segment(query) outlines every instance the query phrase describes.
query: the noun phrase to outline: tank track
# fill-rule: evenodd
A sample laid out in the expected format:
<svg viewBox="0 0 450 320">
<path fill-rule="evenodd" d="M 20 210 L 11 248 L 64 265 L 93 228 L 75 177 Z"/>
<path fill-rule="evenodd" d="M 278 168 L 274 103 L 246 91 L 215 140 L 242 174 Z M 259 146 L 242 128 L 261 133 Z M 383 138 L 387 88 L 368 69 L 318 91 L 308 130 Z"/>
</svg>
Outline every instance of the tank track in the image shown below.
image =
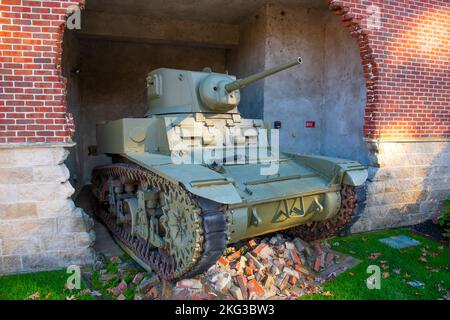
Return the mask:
<svg viewBox="0 0 450 320">
<path fill-rule="evenodd" d="M 98 200 L 96 215 L 107 227 L 116 239 L 134 253 L 139 263 L 144 263 L 163 279 L 171 281 L 193 276 L 203 273 L 215 264 L 226 248 L 228 240 L 226 207 L 218 203 L 198 197 L 190 193 L 181 186 L 159 176 L 152 172 L 134 164 L 117 164 L 95 168 L 92 175 L 94 193 Z M 105 202 L 104 185 L 110 177 L 127 181 L 127 183 L 136 184 L 145 183 L 151 187 L 166 193 L 173 189 L 177 189 L 177 192 L 182 192 L 200 208 L 199 222 L 194 233 L 199 234 L 195 242 L 195 249 L 191 261 L 185 266 L 178 266 L 173 256 L 168 255 L 167 251 L 152 247 L 143 238 L 131 236 L 131 227 L 126 224 L 117 224 L 115 214 L 109 213 Z"/>
<path fill-rule="evenodd" d="M 351 220 L 356 207 L 356 197 L 355 188 L 351 186 L 343 186 L 341 193 L 341 206 L 339 212 L 331 219 L 324 221 L 317 221 L 295 227 L 288 230 L 285 232 L 288 234 L 295 237 L 299 237 L 304 240 L 310 241 L 328 238 L 334 236 L 348 224 Z"/>
</svg>

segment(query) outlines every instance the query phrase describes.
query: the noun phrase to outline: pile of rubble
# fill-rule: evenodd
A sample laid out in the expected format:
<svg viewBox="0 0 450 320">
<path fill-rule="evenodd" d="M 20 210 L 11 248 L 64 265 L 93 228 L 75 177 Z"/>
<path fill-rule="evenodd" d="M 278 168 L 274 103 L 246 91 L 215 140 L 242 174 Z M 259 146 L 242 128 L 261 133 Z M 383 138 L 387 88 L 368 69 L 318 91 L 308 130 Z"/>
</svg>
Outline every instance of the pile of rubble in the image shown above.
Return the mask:
<svg viewBox="0 0 450 320">
<path fill-rule="evenodd" d="M 321 290 L 320 284 L 329 279 L 334 277 L 338 271 L 341 256 L 331 250 L 327 242 L 316 242 L 308 243 L 298 238 L 290 238 L 281 234 L 272 237 L 256 239 L 244 243 L 240 243 L 228 248 L 224 256 L 204 274 L 195 278 L 182 280 L 175 283 L 161 281 L 157 275 L 144 273 L 132 267 L 126 267 L 121 260 L 115 257 L 118 267 L 118 273 L 112 274 L 105 269 L 100 270 L 100 282 L 106 285 L 114 284 L 106 290 L 110 295 L 120 300 L 131 299 L 139 300 L 160 299 L 190 300 L 217 299 L 245 300 L 250 299 L 294 299 L 305 294 L 330 294 Z"/>
<path fill-rule="evenodd" d="M 204 296 L 204 290 L 207 286 L 208 298 L 233 299 L 241 300 L 245 299 L 265 299 L 280 298 L 287 299 L 296 298 L 305 294 L 321 293 L 320 283 L 334 276 L 333 272 L 327 274 L 323 272 L 339 262 L 339 255 L 333 252 L 326 242 L 318 242 L 308 243 L 298 238 L 292 239 L 280 234 L 270 238 L 252 240 L 244 244 L 240 244 L 235 247 L 229 247 L 226 254 L 205 274 L 196 279 L 190 279 L 179 281 L 176 285 L 174 298 L 181 299 L 192 297 L 193 292 L 195 298 Z"/>
</svg>

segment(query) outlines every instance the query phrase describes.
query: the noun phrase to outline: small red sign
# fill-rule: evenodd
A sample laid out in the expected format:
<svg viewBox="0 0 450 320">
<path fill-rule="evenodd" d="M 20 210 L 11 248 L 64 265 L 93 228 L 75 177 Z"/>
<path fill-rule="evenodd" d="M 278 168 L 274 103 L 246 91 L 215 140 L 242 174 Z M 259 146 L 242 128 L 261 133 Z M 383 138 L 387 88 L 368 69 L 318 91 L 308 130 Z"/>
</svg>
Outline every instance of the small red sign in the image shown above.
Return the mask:
<svg viewBox="0 0 450 320">
<path fill-rule="evenodd" d="M 310 121 L 306 121 L 306 128 L 315 128 L 315 121 L 311 121 L 310 119 Z"/>
</svg>

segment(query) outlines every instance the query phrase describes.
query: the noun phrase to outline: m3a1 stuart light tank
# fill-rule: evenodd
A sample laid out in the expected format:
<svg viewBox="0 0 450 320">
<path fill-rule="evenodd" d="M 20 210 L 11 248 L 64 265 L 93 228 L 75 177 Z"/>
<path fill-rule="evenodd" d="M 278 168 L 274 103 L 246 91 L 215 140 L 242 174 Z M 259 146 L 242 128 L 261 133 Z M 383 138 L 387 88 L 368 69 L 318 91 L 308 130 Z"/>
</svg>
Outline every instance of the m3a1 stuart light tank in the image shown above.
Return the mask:
<svg viewBox="0 0 450 320">
<path fill-rule="evenodd" d="M 149 110 L 145 118 L 128 118 L 97 125 L 98 152 L 111 156 L 113 164 L 95 168 L 92 175 L 93 192 L 98 200 L 97 216 L 104 222 L 124 249 L 140 264 L 168 280 L 190 277 L 205 271 L 215 263 L 229 244 L 248 238 L 283 230 L 307 239 L 316 239 L 333 235 L 349 221 L 356 205 L 354 188 L 364 183 L 367 177 L 367 169 L 357 162 L 327 157 L 282 153 L 277 155 L 275 148 L 268 143 L 268 136 L 277 136 L 269 133 L 262 120 L 243 119 L 237 109 L 240 99 L 240 89 L 253 82 L 301 63 L 301 57 L 291 62 L 240 80 L 230 75 L 215 73 L 207 69 L 200 72 L 161 68 L 151 72 L 147 79 Z"/>
</svg>

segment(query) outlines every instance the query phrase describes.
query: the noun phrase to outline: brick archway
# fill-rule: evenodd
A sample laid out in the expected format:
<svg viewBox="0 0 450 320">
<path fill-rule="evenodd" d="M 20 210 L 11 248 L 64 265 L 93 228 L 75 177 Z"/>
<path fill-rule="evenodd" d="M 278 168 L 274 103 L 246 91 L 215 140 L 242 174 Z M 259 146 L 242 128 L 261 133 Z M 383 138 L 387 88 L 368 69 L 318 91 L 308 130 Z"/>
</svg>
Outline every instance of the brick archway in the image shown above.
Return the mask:
<svg viewBox="0 0 450 320">
<path fill-rule="evenodd" d="M 359 46 L 361 61 L 363 68 L 367 91 L 366 96 L 367 100 L 365 109 L 364 126 L 364 137 L 369 138 L 376 136 L 377 128 L 376 122 L 374 122 L 373 113 L 377 111 L 376 100 L 377 102 L 377 94 L 376 85 L 378 78 L 378 69 L 369 40 L 369 33 L 362 25 L 360 19 L 356 19 L 349 6 L 338 0 L 324 0 L 329 9 L 341 18 L 344 27 L 348 29 L 352 37 L 356 39 Z M 56 58 L 56 65 L 61 77 L 61 82 L 64 88 L 63 105 L 67 112 L 66 90 L 67 80 L 62 74 L 62 45 L 64 33 L 66 26 L 67 12 L 64 21 L 59 27 L 58 38 L 59 43 L 58 54 Z M 76 129 L 74 123 L 73 115 L 69 112 L 65 113 L 65 142 L 70 142 L 73 135 Z M 65 4 L 65 8 L 72 6 L 78 6 L 79 10 L 84 10 L 85 6 L 86 0 L 81 0 L 76 3 L 69 1 Z M 362 9 L 354 9 L 358 11 Z"/>
<path fill-rule="evenodd" d="M 325 0 L 330 10 L 340 17 L 344 27 L 348 29 L 352 37 L 356 39 L 358 43 L 360 52 L 361 62 L 363 66 L 365 80 L 367 89 L 366 94 L 367 101 L 365 109 L 364 136 L 371 139 L 376 131 L 376 125 L 373 121 L 372 113 L 376 111 L 376 100 L 377 98 L 376 85 L 378 78 L 378 71 L 377 64 L 373 55 L 373 51 L 370 45 L 368 32 L 361 26 L 360 21 L 355 18 L 348 6 L 344 5 L 342 1 Z"/>
</svg>

